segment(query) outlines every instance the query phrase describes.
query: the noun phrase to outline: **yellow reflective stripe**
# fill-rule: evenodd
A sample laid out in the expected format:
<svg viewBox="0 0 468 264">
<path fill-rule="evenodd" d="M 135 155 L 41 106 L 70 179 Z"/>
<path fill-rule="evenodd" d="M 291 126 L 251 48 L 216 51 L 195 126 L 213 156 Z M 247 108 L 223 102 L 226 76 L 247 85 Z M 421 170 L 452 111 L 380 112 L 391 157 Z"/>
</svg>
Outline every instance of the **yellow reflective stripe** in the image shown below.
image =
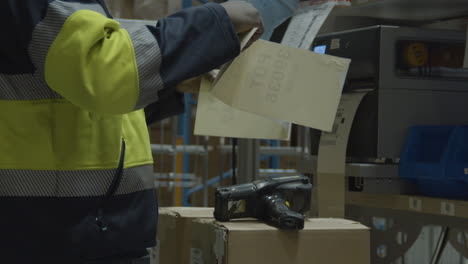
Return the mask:
<svg viewBox="0 0 468 264">
<path fill-rule="evenodd" d="M 147 129 L 143 109 L 123 115 L 106 115 L 85 111 L 63 99 L 32 101 L 0 101 L 0 169 L 45 170 L 77 170 L 112 169 L 118 166 L 122 138 L 126 140 L 127 149 L 125 157 L 125 167 L 128 168 L 153 163 Z"/>
<path fill-rule="evenodd" d="M 135 108 L 139 95 L 139 77 L 134 48 L 128 32 L 124 29 L 120 28 L 120 24 L 116 21 L 108 18 L 101 14 L 90 10 L 81 10 L 76 12 L 67 19 L 60 32 L 48 51 L 45 67 L 45 76 L 47 84 L 55 91 L 74 104 L 88 111 L 110 114 L 121 114 L 131 112 Z"/>
</svg>

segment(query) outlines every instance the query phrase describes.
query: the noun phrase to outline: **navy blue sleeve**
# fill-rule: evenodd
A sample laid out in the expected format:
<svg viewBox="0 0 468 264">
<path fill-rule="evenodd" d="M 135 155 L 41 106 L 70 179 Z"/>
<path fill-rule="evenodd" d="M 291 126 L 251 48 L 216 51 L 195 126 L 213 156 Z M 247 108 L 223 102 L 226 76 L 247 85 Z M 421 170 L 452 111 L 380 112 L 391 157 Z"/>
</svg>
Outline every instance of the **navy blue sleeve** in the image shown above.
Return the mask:
<svg viewBox="0 0 468 264">
<path fill-rule="evenodd" d="M 170 91 L 165 94 L 160 92 L 160 100 L 147 106 L 145 110 L 146 121 L 148 125 L 155 123 L 167 118 L 184 113 L 185 109 L 185 105 L 184 94 L 179 93 L 175 91 Z"/>
<path fill-rule="evenodd" d="M 220 4 L 209 3 L 198 7 L 183 10 L 173 15 L 160 20 L 155 27 L 149 26 L 150 30 L 158 41 L 162 59 L 160 73 L 164 86 L 159 95 L 159 100 L 145 108 L 148 123 L 152 123 L 184 111 L 183 95 L 174 90 L 176 86 L 185 80 L 195 77 L 208 72 L 235 58 L 240 52 L 240 43 L 231 21 L 225 9 Z"/>
<path fill-rule="evenodd" d="M 224 8 L 218 4 L 213 3 L 209 3 L 198 7 L 184 10 L 159 21 L 153 32 L 159 44 L 162 56 L 162 63 L 160 73 L 165 87 L 173 87 L 183 81 L 210 71 L 235 58 L 240 52 L 240 44 L 231 21 Z"/>
</svg>

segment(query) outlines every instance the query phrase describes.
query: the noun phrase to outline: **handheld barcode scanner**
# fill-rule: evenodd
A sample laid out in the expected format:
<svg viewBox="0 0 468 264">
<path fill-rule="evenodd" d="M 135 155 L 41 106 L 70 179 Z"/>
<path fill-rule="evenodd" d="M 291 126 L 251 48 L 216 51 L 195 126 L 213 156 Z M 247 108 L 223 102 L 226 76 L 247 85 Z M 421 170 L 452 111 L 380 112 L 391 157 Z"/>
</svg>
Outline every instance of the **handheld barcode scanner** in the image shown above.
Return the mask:
<svg viewBox="0 0 468 264">
<path fill-rule="evenodd" d="M 310 206 L 312 186 L 308 177 L 302 176 L 293 176 L 291 177 L 279 177 L 256 181 L 252 183 L 219 188 L 217 189 L 215 199 L 215 209 L 214 216 L 219 221 L 228 221 L 232 219 L 245 218 L 256 218 L 266 223 L 282 229 L 291 230 L 300 230 L 304 228 L 304 214 L 310 210 Z"/>
</svg>

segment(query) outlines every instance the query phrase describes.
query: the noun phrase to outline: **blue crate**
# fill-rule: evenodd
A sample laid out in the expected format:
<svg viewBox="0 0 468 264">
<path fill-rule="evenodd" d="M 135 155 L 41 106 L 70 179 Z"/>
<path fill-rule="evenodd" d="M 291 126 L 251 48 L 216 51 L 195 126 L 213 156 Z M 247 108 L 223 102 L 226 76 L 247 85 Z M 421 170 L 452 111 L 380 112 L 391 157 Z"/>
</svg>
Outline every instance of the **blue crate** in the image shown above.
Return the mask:
<svg viewBox="0 0 468 264">
<path fill-rule="evenodd" d="M 452 135 L 450 144 L 448 154 L 446 169 L 446 177 L 452 179 L 452 178 L 456 180 L 461 182 L 468 183 L 468 126 L 458 126 L 454 131 Z M 468 193 L 468 188 L 465 192 Z"/>
<path fill-rule="evenodd" d="M 468 126 L 418 126 L 410 128 L 408 138 L 401 157 L 399 173 L 401 178 L 405 179 L 415 184 L 421 194 L 430 196 L 447 198 L 452 199 L 468 199 L 468 178 L 465 172 L 468 174 Z"/>
</svg>

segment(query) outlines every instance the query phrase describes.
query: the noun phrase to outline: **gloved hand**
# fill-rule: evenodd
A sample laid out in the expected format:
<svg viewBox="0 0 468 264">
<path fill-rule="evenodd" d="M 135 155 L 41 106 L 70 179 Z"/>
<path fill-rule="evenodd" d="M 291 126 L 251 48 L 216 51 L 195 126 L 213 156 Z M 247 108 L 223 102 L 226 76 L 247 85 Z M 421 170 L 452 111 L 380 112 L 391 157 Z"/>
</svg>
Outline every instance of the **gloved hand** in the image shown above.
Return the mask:
<svg viewBox="0 0 468 264">
<path fill-rule="evenodd" d="M 249 31 L 253 28 L 257 27 L 258 29 L 256 33 L 252 38 L 252 42 L 260 38 L 264 32 L 264 28 L 262 20 L 260 15 L 257 9 L 251 4 L 247 2 L 241 1 L 229 1 L 221 4 L 225 9 L 231 20 L 237 33 L 244 33 Z"/>
</svg>

